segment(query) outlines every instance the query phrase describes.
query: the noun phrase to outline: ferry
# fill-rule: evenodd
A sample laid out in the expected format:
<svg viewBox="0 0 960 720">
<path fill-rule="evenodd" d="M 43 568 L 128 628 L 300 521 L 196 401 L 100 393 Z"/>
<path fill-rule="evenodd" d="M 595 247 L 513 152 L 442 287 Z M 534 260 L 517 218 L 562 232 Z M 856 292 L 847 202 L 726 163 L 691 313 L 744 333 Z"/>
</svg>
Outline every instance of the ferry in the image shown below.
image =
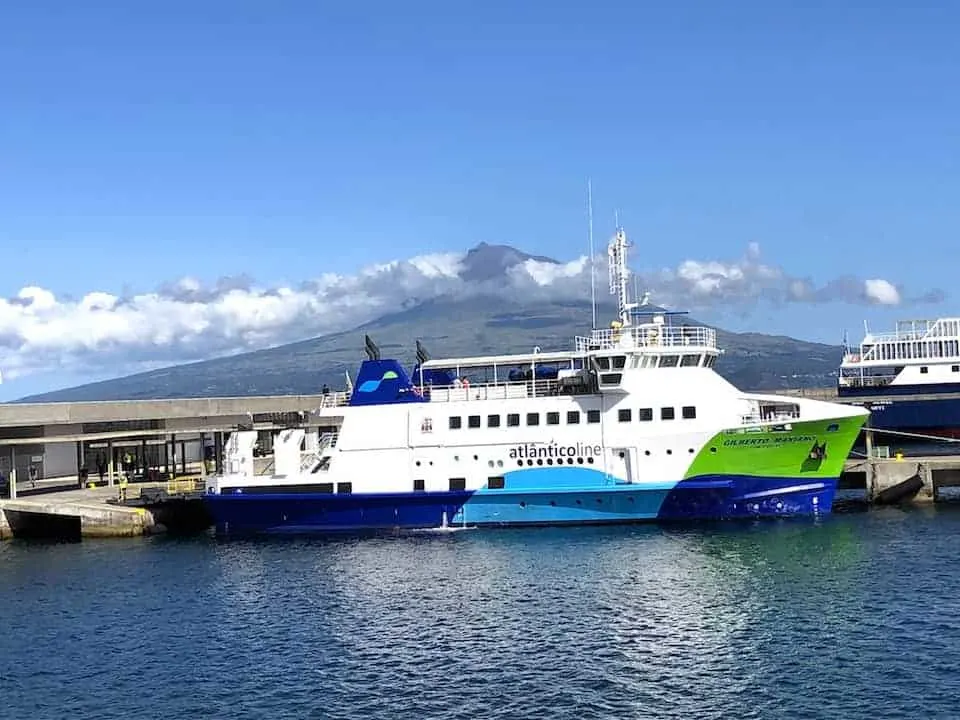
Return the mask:
<svg viewBox="0 0 960 720">
<path fill-rule="evenodd" d="M 204 498 L 219 533 L 272 533 L 355 530 L 454 529 L 488 526 L 524 526 L 828 515 L 844 463 L 869 413 L 863 408 L 812 399 L 742 392 L 714 370 L 720 351 L 714 329 L 685 323 L 680 314 L 628 296 L 627 237 L 618 227 L 608 247 L 611 294 L 617 295 L 618 317 L 609 327 L 593 329 L 589 336 L 575 337 L 572 350 L 491 356 L 432 359 L 418 340 L 417 361 L 409 373 L 397 359 L 382 358 L 375 342 L 366 336 L 366 357 L 348 391 L 327 394 L 312 421 L 328 430 L 308 434 L 297 428 L 281 431 L 274 447 L 275 468 L 270 475 L 253 475 L 251 452 L 255 431 L 231 435 L 233 458 L 223 474 L 208 478 Z"/>
<path fill-rule="evenodd" d="M 933 320 L 902 320 L 897 322 L 892 333 L 871 333 L 867 327 L 859 346 L 850 347 L 846 343 L 838 375 L 837 394 L 846 401 L 853 401 L 871 410 L 870 428 L 937 437 L 960 438 L 960 318 L 945 317 Z"/>
</svg>

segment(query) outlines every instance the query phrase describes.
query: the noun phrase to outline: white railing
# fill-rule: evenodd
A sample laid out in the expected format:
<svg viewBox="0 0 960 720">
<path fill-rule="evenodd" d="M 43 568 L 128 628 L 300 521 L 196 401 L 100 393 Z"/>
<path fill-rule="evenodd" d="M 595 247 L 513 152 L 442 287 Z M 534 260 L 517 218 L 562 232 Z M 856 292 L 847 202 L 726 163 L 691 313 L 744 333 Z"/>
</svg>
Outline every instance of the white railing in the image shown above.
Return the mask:
<svg viewBox="0 0 960 720">
<path fill-rule="evenodd" d="M 350 397 L 350 393 L 345 391 L 336 391 L 322 396 L 321 404 L 321 408 L 341 407 L 349 404 Z"/>
<path fill-rule="evenodd" d="M 331 432 L 329 433 L 325 433 L 320 436 L 316 453 L 317 456 L 322 456 L 326 450 L 330 449 L 336 446 L 338 437 L 338 432 Z"/>
<path fill-rule="evenodd" d="M 853 376 L 840 376 L 838 379 L 838 385 L 845 387 L 880 387 L 888 385 L 898 376 L 895 374 L 887 375 Z"/>
<path fill-rule="evenodd" d="M 640 347 L 645 348 L 664 348 L 717 349 L 716 330 L 701 326 L 674 326 L 645 324 L 639 326 L 594 330 L 589 337 L 578 336 L 575 340 L 576 351 L 581 353 L 597 350 Z"/>
<path fill-rule="evenodd" d="M 787 422 L 799 419 L 801 415 L 799 405 L 789 404 L 773 404 L 765 402 L 756 402 L 751 404 L 751 411 L 741 416 L 741 424 L 748 425 Z"/>
<path fill-rule="evenodd" d="M 555 396 L 562 394 L 581 394 L 587 391 L 587 385 L 566 383 L 555 379 L 539 379 L 535 380 L 497 383 L 467 384 L 459 386 L 424 386 L 423 394 L 432 402 L 472 401 L 518 399 Z"/>
</svg>

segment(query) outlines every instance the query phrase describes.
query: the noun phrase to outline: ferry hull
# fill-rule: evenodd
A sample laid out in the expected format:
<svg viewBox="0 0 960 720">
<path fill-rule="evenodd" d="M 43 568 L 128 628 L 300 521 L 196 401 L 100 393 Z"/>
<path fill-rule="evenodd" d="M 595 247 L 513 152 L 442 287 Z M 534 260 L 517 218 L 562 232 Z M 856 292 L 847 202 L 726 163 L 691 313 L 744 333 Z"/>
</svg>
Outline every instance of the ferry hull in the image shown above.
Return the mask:
<svg viewBox="0 0 960 720">
<path fill-rule="evenodd" d="M 870 410 L 870 427 L 876 430 L 891 430 L 950 438 L 960 437 L 960 385 L 951 383 L 931 385 L 889 385 L 883 388 L 841 388 L 839 392 L 840 397 Z M 899 438 L 884 438 L 883 442 L 896 442 Z M 924 394 L 925 399 L 917 400 L 910 397 Z M 941 399 L 936 395 L 945 395 Z"/>
<path fill-rule="evenodd" d="M 604 489 L 565 489 L 557 491 L 492 491 L 338 495 L 334 494 L 208 495 L 205 500 L 219 534 L 266 534 L 439 528 L 445 526 L 457 527 L 618 524 L 624 523 L 738 519 L 796 516 L 821 516 L 830 514 L 838 479 L 737 476 L 706 476 L 660 485 L 623 484 Z"/>
</svg>

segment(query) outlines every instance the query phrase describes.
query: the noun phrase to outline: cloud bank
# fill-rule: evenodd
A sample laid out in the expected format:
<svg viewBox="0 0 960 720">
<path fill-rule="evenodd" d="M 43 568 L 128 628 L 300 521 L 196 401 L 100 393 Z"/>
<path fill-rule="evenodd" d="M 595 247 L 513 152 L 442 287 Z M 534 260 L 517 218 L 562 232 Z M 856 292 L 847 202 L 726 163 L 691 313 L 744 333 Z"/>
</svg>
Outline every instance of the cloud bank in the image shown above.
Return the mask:
<svg viewBox="0 0 960 720">
<path fill-rule="evenodd" d="M 522 301 L 590 298 L 590 261 L 585 256 L 563 264 L 530 258 L 513 251 L 509 264 L 492 277 L 467 266 L 476 256 L 467 253 L 432 255 L 372 265 L 352 275 L 327 274 L 292 287 L 263 287 L 247 276 L 223 278 L 208 287 L 190 276 L 161 285 L 154 292 L 122 297 L 94 290 L 79 299 L 60 298 L 48 288 L 24 287 L 15 297 L 0 299 L 0 371 L 5 380 L 60 369 L 75 372 L 114 370 L 118 374 L 265 347 L 347 329 L 380 316 L 443 295 L 461 299 L 492 294 Z M 761 303 L 845 303 L 886 306 L 941 302 L 946 295 L 938 290 L 919 296 L 909 295 L 904 288 L 887 279 L 843 276 L 818 284 L 811 278 L 793 276 L 781 267 L 762 262 L 758 245 L 752 243 L 739 261 L 685 260 L 675 267 L 638 274 L 637 285 L 650 292 L 655 303 L 692 310 L 724 308 L 740 312 Z M 598 256 L 595 270 L 599 297 L 606 297 L 607 273 L 605 258 Z"/>
</svg>

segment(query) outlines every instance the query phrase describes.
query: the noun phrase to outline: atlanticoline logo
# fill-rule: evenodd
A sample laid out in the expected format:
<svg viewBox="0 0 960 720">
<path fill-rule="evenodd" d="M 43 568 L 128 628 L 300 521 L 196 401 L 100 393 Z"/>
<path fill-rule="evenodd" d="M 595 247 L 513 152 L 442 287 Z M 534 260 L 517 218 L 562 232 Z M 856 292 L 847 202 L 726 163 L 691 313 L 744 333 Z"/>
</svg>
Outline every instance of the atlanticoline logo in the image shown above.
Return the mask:
<svg viewBox="0 0 960 720">
<path fill-rule="evenodd" d="M 397 372 L 388 369 L 379 380 L 366 380 L 357 387 L 358 392 L 367 393 L 377 390 L 384 381 L 397 379 L 398 377 Z"/>
</svg>

